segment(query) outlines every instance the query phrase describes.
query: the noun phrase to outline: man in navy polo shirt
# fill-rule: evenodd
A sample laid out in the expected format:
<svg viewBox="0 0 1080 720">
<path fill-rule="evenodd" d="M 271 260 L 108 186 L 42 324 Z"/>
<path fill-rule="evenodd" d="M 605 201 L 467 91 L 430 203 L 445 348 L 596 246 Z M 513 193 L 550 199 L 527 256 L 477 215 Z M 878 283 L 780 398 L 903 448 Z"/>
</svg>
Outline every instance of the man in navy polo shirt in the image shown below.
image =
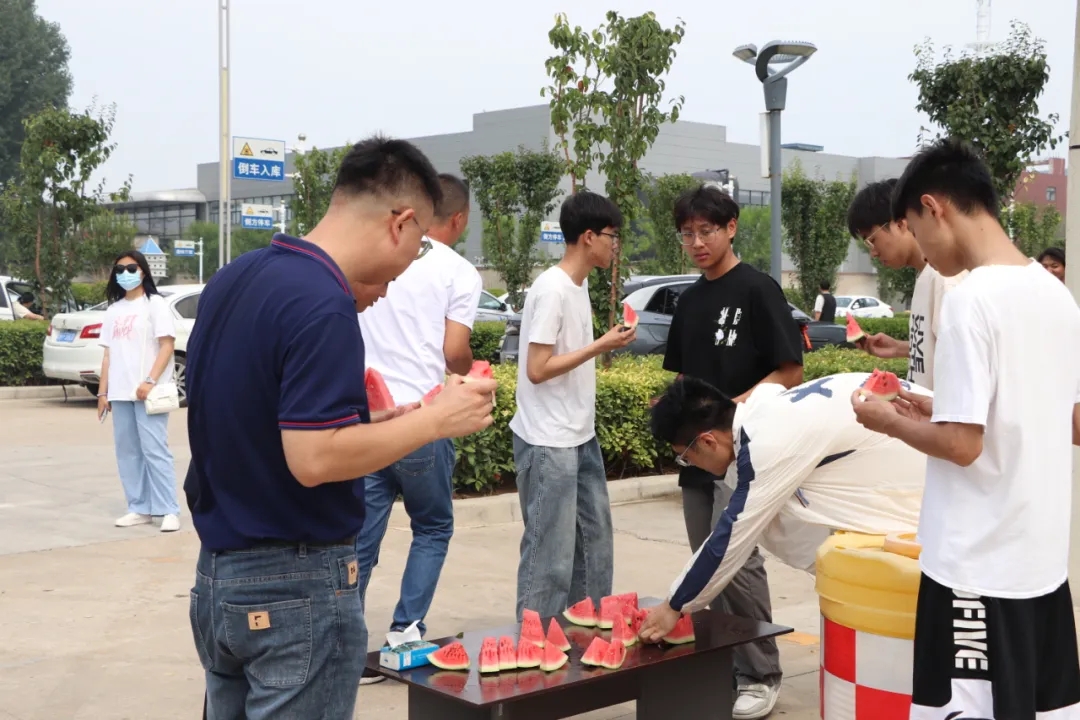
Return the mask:
<svg viewBox="0 0 1080 720">
<path fill-rule="evenodd" d="M 362 496 L 353 493 L 353 482 L 439 439 L 462 436 L 490 426 L 492 382 L 451 382 L 435 402 L 416 410 L 401 408 L 381 418 L 370 418 L 363 383 L 364 351 L 353 288 L 376 296 L 424 250 L 423 238 L 441 194 L 436 172 L 421 151 L 407 142 L 376 137 L 355 145 L 342 162 L 328 212 L 303 240 L 278 234 L 270 247 L 245 254 L 216 274 L 200 297 L 199 318 L 188 345 L 189 434 L 192 458 L 185 487 L 193 522 L 202 543 L 190 608 L 192 631 L 207 683 L 207 715 L 210 720 L 259 720 L 288 717 L 351 720 L 368 640 L 359 594 L 355 538 L 365 517 Z"/>
</svg>

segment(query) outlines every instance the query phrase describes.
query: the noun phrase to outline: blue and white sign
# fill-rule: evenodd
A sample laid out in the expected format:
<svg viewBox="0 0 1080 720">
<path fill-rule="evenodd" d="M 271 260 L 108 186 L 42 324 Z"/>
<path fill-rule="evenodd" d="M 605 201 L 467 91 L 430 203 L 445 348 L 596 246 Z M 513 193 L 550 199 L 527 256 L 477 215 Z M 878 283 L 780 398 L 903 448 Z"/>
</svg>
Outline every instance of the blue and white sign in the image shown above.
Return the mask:
<svg viewBox="0 0 1080 720">
<path fill-rule="evenodd" d="M 179 257 L 194 257 L 196 254 L 196 244 L 194 241 L 176 240 L 173 244 L 173 255 Z"/>
<path fill-rule="evenodd" d="M 553 222 L 545 221 L 541 223 L 541 242 L 552 243 L 564 243 L 565 241 L 559 222 Z"/>
<path fill-rule="evenodd" d="M 149 256 L 153 255 L 156 256 L 166 254 L 161 250 L 160 246 L 152 236 L 148 236 L 141 246 L 137 249 L 144 255 Z"/>
<path fill-rule="evenodd" d="M 273 207 L 269 205 L 253 204 L 242 204 L 241 208 L 241 228 L 253 229 L 272 230 L 274 227 L 273 214 Z"/>
<path fill-rule="evenodd" d="M 286 143 L 282 141 L 255 138 L 233 137 L 233 179 L 285 182 L 285 163 Z"/>
</svg>

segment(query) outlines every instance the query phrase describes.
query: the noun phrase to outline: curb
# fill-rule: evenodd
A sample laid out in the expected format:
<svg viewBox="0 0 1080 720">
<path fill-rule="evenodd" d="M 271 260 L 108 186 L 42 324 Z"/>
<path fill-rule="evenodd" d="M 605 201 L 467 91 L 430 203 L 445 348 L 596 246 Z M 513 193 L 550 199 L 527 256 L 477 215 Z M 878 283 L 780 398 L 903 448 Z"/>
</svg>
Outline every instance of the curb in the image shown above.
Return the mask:
<svg viewBox="0 0 1080 720">
<path fill-rule="evenodd" d="M 13 387 L 0 387 L 0 401 L 13 400 L 40 399 L 84 399 L 90 397 L 89 393 L 82 385 L 73 384 L 69 385 Z"/>
<path fill-rule="evenodd" d="M 517 493 L 506 493 L 496 496 L 453 500 L 455 528 L 475 527 L 522 522 Z M 611 505 L 615 505 L 646 501 L 674 494 L 678 491 L 678 475 L 661 475 L 609 481 L 607 486 Z M 394 502 L 390 524 L 395 527 L 408 528 L 410 523 L 402 502 Z"/>
</svg>

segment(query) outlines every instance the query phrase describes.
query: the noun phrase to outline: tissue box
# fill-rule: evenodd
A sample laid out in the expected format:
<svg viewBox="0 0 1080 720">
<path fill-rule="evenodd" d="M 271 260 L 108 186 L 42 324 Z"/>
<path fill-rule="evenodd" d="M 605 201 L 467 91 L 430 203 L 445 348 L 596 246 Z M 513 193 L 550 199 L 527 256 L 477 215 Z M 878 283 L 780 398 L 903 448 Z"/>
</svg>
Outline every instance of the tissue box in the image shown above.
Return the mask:
<svg viewBox="0 0 1080 720">
<path fill-rule="evenodd" d="M 380 666 L 397 671 L 412 669 L 430 664 L 429 656 L 440 647 L 432 642 L 422 641 L 408 642 L 392 648 L 385 646 L 380 651 Z"/>
</svg>

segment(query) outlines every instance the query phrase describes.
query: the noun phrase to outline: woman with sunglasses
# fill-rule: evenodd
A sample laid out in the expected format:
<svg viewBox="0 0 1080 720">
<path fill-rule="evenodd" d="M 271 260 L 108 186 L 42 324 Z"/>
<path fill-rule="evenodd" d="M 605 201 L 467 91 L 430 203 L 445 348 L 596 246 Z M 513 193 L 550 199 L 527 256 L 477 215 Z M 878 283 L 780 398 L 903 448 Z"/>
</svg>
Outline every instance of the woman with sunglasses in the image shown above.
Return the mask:
<svg viewBox="0 0 1080 720">
<path fill-rule="evenodd" d="M 116 259 L 106 289 L 109 305 L 103 325 L 100 343 L 105 347 L 98 400 L 98 414 L 102 422 L 109 411 L 113 413 L 114 440 L 118 469 L 126 497 L 128 512 L 114 522 L 117 527 L 130 527 L 151 523 L 154 516 L 162 516 L 161 532 L 173 532 L 180 528 L 173 457 L 167 442 L 167 414 L 148 415 L 143 402 L 156 384 L 172 381 L 175 326 L 169 307 L 153 282 L 147 261 L 141 252 L 129 251 Z"/>
</svg>

